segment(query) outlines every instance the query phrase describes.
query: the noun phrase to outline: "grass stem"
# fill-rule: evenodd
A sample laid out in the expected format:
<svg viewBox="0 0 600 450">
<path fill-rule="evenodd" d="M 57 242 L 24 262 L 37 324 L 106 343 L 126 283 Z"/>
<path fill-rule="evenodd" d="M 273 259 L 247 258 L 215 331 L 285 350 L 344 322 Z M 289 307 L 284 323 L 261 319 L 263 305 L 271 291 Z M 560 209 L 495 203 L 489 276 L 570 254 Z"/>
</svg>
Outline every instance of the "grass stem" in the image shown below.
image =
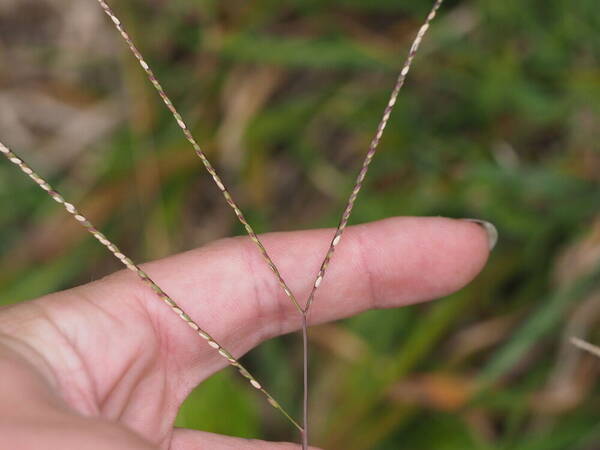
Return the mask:
<svg viewBox="0 0 600 450">
<path fill-rule="evenodd" d="M 309 428 L 308 419 L 308 395 L 309 391 L 308 374 L 308 329 L 307 312 L 302 312 L 302 324 L 303 346 L 303 421 L 302 442 L 302 446 L 303 450 L 308 450 L 308 432 Z"/>
</svg>

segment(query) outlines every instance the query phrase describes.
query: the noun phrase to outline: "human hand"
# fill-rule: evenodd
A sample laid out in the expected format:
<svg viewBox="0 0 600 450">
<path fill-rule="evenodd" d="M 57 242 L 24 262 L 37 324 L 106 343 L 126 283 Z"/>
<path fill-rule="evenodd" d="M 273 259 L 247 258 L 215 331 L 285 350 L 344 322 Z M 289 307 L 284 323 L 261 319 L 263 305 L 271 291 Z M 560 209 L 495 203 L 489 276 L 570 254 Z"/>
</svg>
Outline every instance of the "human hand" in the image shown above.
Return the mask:
<svg viewBox="0 0 600 450">
<path fill-rule="evenodd" d="M 228 437 L 205 432 L 172 428 L 180 404 L 197 385 L 228 363 L 169 311 L 150 289 L 128 271 L 122 271 L 95 282 L 0 310 L 0 447 L 14 449 L 150 449 L 191 450 L 260 449 L 278 450 L 296 448 L 298 444 L 272 443 Z M 394 218 L 348 228 L 308 317 L 312 325 L 350 316 L 369 309 L 397 307 L 446 295 L 467 284 L 482 268 L 488 256 L 489 238 L 483 228 L 471 222 L 440 218 Z M 205 247 L 143 265 L 144 270 L 203 327 L 237 358 L 264 340 L 299 329 L 301 318 L 248 238 L 232 238 L 218 241 Z M 260 237 L 298 298 L 305 299 L 311 289 L 314 275 L 333 232 L 329 230 L 306 231 L 268 234 Z"/>
</svg>

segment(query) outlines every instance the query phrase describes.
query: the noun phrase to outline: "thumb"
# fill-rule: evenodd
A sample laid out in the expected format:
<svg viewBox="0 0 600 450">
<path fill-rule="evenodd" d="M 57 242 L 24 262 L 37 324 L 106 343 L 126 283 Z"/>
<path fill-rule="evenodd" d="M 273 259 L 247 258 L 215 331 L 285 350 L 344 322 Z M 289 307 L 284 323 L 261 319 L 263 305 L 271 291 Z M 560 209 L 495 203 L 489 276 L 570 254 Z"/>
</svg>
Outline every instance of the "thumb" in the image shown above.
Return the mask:
<svg viewBox="0 0 600 450">
<path fill-rule="evenodd" d="M 174 429 L 170 450 L 268 450 L 297 450 L 301 444 L 285 443 L 279 443 L 225 436 L 206 432 L 187 429 Z M 310 450 L 320 450 L 319 448 L 310 446 Z"/>
</svg>

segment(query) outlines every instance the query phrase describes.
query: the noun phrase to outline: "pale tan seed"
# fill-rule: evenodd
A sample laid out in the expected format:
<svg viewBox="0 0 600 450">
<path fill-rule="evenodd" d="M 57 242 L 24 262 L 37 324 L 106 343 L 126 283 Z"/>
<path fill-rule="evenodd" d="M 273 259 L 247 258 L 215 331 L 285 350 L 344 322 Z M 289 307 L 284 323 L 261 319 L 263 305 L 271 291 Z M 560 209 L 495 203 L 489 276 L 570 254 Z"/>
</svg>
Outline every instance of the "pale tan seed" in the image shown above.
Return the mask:
<svg viewBox="0 0 600 450">
<path fill-rule="evenodd" d="M 316 279 L 315 283 L 315 287 L 317 287 L 318 288 L 322 281 L 323 277 L 321 276 L 320 276 Z"/>
<path fill-rule="evenodd" d="M 201 330 L 200 329 L 198 333 L 203 339 L 208 340 L 210 339 L 210 336 Z"/>
</svg>

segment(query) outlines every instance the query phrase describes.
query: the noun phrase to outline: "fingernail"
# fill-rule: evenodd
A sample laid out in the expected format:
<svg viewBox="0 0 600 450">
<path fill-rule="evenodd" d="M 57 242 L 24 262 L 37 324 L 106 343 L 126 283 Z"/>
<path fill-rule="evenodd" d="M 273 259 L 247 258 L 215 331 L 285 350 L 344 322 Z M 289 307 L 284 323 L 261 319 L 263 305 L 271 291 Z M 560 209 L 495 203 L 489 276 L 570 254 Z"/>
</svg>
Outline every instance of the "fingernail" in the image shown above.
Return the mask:
<svg viewBox="0 0 600 450">
<path fill-rule="evenodd" d="M 498 240 L 498 232 L 495 226 L 490 222 L 478 219 L 467 218 L 465 219 L 461 219 L 475 223 L 479 225 L 486 231 L 488 238 L 488 243 L 490 251 L 494 249 Z"/>
</svg>

